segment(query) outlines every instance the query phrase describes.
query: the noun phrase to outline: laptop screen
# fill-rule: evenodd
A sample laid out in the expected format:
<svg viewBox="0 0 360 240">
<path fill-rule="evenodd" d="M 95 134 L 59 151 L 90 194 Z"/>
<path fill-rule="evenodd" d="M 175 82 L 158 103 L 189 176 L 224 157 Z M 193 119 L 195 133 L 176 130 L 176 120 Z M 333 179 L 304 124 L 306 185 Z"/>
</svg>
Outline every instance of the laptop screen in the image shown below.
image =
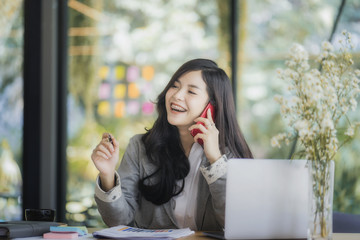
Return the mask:
<svg viewBox="0 0 360 240">
<path fill-rule="evenodd" d="M 291 238 L 306 238 L 307 234 L 308 210 L 308 198 L 309 176 L 308 170 L 306 166 L 307 160 L 285 160 L 263 159 L 230 159 L 228 163 L 228 168 L 226 190 L 225 233 L 225 239 L 268 239 Z"/>
</svg>

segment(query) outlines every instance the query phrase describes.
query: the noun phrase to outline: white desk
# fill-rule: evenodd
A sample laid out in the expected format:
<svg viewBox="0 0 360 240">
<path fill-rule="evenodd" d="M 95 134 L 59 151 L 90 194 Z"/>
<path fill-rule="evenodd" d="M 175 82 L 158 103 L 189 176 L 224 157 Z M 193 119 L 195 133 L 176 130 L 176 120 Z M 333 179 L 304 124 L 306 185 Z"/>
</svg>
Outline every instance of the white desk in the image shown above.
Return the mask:
<svg viewBox="0 0 360 240">
<path fill-rule="evenodd" d="M 360 240 L 360 233 L 353 234 L 351 233 L 333 233 L 333 240 Z M 214 238 L 204 236 L 201 232 L 196 232 L 195 234 L 187 237 L 182 238 L 180 239 L 187 240 L 214 240 Z"/>
<path fill-rule="evenodd" d="M 333 240 L 360 240 L 360 233 L 355 233 L 357 234 L 351 233 L 333 233 Z M 179 239 L 186 240 L 214 240 L 215 238 L 208 237 L 204 235 L 203 234 L 201 231 L 197 231 L 196 233 L 190 236 L 181 238 Z M 95 231 L 99 230 L 99 228 L 90 228 L 87 230 L 91 233 Z M 92 239 L 97 239 L 95 238 L 89 238 Z"/>
</svg>

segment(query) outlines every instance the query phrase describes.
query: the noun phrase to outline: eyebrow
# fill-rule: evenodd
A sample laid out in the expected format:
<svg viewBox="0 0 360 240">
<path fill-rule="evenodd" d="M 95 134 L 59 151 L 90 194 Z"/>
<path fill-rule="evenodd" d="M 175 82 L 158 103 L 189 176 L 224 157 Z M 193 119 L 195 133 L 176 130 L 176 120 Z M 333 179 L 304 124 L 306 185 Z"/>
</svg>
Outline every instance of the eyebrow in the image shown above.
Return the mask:
<svg viewBox="0 0 360 240">
<path fill-rule="evenodd" d="M 201 88 L 196 85 L 191 84 L 187 85 L 192 88 L 195 88 L 201 90 Z M 174 81 L 177 82 L 181 84 L 181 82 L 177 79 Z"/>
</svg>

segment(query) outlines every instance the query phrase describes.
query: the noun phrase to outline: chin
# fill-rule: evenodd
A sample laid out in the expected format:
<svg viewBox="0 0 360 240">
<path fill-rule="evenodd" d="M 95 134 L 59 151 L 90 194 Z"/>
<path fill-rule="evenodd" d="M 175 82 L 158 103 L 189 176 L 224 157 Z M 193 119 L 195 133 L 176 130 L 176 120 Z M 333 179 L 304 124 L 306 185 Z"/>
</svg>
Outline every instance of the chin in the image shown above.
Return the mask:
<svg viewBox="0 0 360 240">
<path fill-rule="evenodd" d="M 168 119 L 168 123 L 173 126 L 177 127 L 179 124 L 178 122 L 174 121 Z"/>
<path fill-rule="evenodd" d="M 169 119 L 168 117 L 168 123 L 173 126 L 178 127 L 183 125 L 183 122 L 180 122 L 173 119 Z"/>
</svg>

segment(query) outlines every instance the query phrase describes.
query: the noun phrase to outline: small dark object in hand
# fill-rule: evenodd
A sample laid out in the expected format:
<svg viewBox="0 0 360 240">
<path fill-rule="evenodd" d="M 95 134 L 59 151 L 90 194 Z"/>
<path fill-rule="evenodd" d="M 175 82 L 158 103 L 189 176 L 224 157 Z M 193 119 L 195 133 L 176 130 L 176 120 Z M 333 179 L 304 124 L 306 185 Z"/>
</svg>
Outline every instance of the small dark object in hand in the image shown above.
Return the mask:
<svg viewBox="0 0 360 240">
<path fill-rule="evenodd" d="M 108 136 L 108 141 L 114 146 L 110 133 Z"/>
</svg>

